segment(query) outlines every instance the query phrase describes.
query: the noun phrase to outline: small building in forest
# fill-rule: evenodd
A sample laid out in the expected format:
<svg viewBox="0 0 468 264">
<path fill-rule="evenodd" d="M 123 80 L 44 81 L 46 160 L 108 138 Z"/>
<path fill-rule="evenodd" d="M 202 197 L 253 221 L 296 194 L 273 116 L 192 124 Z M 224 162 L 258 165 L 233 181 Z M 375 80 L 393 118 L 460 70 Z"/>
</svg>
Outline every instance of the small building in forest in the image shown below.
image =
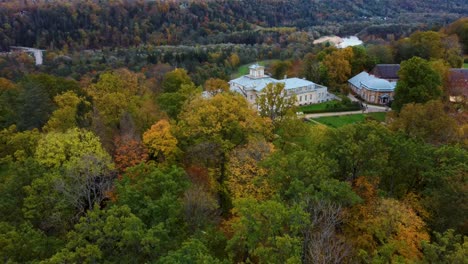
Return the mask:
<svg viewBox="0 0 468 264">
<path fill-rule="evenodd" d="M 374 104 L 379 104 L 384 105 L 393 100 L 394 92 L 398 78 L 398 72 L 400 68 L 400 64 L 377 64 L 370 73 L 364 71 L 348 80 L 348 84 L 351 90 L 365 101 Z"/>
<path fill-rule="evenodd" d="M 395 82 L 399 80 L 398 72 L 400 69 L 400 65 L 398 64 L 378 64 L 377 63 L 370 73 L 376 77 L 382 79 L 392 82 Z"/>
<path fill-rule="evenodd" d="M 348 84 L 351 89 L 354 93 L 358 95 L 365 101 L 374 104 L 379 104 L 384 105 L 388 103 L 393 100 L 394 92 L 396 85 L 397 81 L 390 81 L 383 79 L 377 77 L 364 71 L 348 80 Z"/>
<path fill-rule="evenodd" d="M 453 68 L 449 70 L 447 88 L 447 92 L 449 96 L 449 101 L 455 103 L 465 103 L 468 97 L 468 69 L 461 69 Z"/>
<path fill-rule="evenodd" d="M 283 83 L 288 96 L 296 96 L 297 100 L 297 105 L 305 105 L 323 102 L 331 100 L 332 96 L 329 95 L 326 87 L 301 78 L 287 78 L 280 80 L 278 80 L 269 76 L 264 74 L 264 67 L 257 64 L 249 66 L 249 74 L 229 81 L 230 87 L 231 90 L 239 92 L 252 104 L 256 104 L 256 100 L 266 86 L 271 83 Z"/>
</svg>

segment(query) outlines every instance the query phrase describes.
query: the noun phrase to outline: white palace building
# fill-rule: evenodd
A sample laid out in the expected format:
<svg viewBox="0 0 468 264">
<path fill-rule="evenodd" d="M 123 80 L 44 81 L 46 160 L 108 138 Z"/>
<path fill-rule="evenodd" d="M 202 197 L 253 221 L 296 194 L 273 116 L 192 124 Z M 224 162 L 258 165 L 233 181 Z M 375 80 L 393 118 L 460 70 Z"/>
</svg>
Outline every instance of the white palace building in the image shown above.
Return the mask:
<svg viewBox="0 0 468 264">
<path fill-rule="evenodd" d="M 313 83 L 304 79 L 296 78 L 286 78 L 282 80 L 278 80 L 264 74 L 264 67 L 257 64 L 249 66 L 250 74 L 234 79 L 229 82 L 231 90 L 236 91 L 244 95 L 250 103 L 255 104 L 256 102 L 256 98 L 269 83 L 284 83 L 288 96 L 295 95 L 297 98 L 297 105 L 305 105 L 318 103 L 327 101 L 331 99 L 327 91 L 327 87 Z"/>
</svg>

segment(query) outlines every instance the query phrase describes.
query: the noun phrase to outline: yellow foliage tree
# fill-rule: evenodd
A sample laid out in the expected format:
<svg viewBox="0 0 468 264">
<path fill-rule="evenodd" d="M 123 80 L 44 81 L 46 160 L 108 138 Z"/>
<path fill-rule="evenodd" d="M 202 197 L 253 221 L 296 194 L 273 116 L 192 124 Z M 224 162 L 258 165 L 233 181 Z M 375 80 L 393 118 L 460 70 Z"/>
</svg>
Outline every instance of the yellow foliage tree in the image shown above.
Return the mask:
<svg viewBox="0 0 468 264">
<path fill-rule="evenodd" d="M 166 119 L 162 119 L 155 124 L 147 131 L 143 135 L 143 142 L 147 147 L 151 155 L 159 161 L 164 161 L 171 158 L 176 154 L 177 150 L 177 139 L 172 135 L 170 123 Z"/>
<path fill-rule="evenodd" d="M 76 120 L 77 108 L 79 104 L 84 100 L 80 97 L 70 90 L 60 95 L 55 96 L 54 100 L 58 107 L 58 109 L 53 112 L 52 115 L 44 127 L 43 130 L 47 132 L 54 131 L 60 132 L 64 132 L 68 130 L 77 126 Z"/>
<path fill-rule="evenodd" d="M 267 179 L 267 170 L 259 164 L 265 157 L 273 151 L 273 144 L 263 141 L 257 141 L 255 142 L 250 142 L 244 146 L 243 146 L 232 151 L 229 156 L 229 162 L 227 170 L 227 186 L 230 193 L 234 199 L 251 197 L 259 200 L 263 200 L 269 197 L 272 193 L 272 189 L 269 185 Z"/>
</svg>

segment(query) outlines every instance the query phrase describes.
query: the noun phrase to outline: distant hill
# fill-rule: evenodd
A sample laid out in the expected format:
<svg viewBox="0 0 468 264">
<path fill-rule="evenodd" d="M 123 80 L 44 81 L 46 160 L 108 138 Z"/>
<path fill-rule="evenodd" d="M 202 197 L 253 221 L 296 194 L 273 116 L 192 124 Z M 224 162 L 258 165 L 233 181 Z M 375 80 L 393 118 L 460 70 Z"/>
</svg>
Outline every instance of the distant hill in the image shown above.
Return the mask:
<svg viewBox="0 0 468 264">
<path fill-rule="evenodd" d="M 468 7 L 465 0 L 374 0 L 370 1 L 356 0 L 291 0 L 287 1 L 269 0 L 258 1 L 254 0 L 170 1 L 128 1 L 48 1 L 44 0 L 8 1 L 2 0 L 0 4 L 0 50 L 7 50 L 9 46 L 27 46 L 52 49 L 58 48 L 85 49 L 93 49 L 105 46 L 131 46 L 146 43 L 158 45 L 225 43 L 261 43 L 265 39 L 253 30 L 259 27 L 292 27 L 310 32 L 316 37 L 327 34 L 346 34 L 367 33 L 372 34 L 390 29 L 396 32 L 408 32 L 421 27 L 439 27 L 462 17 L 468 16 Z"/>
</svg>

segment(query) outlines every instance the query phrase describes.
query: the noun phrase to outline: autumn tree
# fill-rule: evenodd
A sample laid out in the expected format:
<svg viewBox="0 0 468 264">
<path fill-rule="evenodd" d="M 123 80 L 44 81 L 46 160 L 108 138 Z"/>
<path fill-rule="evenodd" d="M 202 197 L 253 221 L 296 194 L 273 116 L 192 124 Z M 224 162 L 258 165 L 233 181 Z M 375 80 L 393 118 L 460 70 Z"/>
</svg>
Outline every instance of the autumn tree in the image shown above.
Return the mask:
<svg viewBox="0 0 468 264">
<path fill-rule="evenodd" d="M 210 191 L 211 190 L 202 184 L 192 183 L 190 187 L 184 192 L 183 201 L 182 199 L 183 207 L 184 217 L 189 228 L 191 232 L 195 232 L 198 230 L 202 230 L 211 225 L 218 223 L 220 219 L 220 214 L 218 202 L 215 195 Z"/>
<path fill-rule="evenodd" d="M 430 100 L 438 99 L 442 94 L 440 75 L 432 69 L 428 61 L 418 57 L 414 57 L 401 63 L 401 67 L 398 73 L 399 77 L 399 80 L 395 89 L 395 98 L 392 104 L 393 109 L 399 112 L 402 108 L 404 104 L 411 103 L 424 103 Z"/>
<path fill-rule="evenodd" d="M 353 59 L 354 55 L 353 49 L 350 47 L 346 48 L 335 51 L 330 54 L 325 56 L 322 61 L 322 65 L 326 68 L 329 84 L 331 89 L 337 90 L 337 88 L 346 82 L 350 78 L 352 71 L 352 66 L 350 61 Z"/>
<path fill-rule="evenodd" d="M 400 131 L 411 137 L 425 140 L 427 142 L 434 144 L 441 144 L 456 141 L 458 137 L 457 125 L 454 119 L 446 114 L 442 102 L 433 100 L 423 104 L 417 104 L 411 103 L 404 105 L 399 114 L 390 124 L 390 129 L 396 131 Z"/>
<path fill-rule="evenodd" d="M 369 182 L 363 177 L 359 177 L 354 183 L 354 190 L 364 199 L 364 203 L 355 205 L 347 213 L 348 217 L 345 226 L 344 231 L 347 237 L 351 239 L 355 247 L 356 261 L 395 262 L 419 261 L 422 257 L 422 253 L 421 242 L 430 240 L 424 222 L 410 206 L 400 201 L 388 198 L 381 198 L 377 196 L 376 182 Z"/>
<path fill-rule="evenodd" d="M 177 126 L 177 137 L 183 150 L 195 155 L 194 159 L 198 156 L 213 155 L 217 162 L 213 164 L 211 168 L 217 169 L 218 173 L 213 177 L 219 186 L 216 186 L 218 192 L 223 193 L 227 196 L 225 189 L 221 192 L 226 178 L 226 168 L 228 160 L 228 155 L 235 147 L 243 145 L 247 143 L 249 139 L 264 138 L 269 137 L 271 132 L 271 126 L 268 120 L 259 116 L 241 95 L 228 93 L 222 93 L 210 98 L 196 97 L 185 106 L 186 111 L 182 111 Z M 201 153 L 206 147 L 210 148 L 209 153 Z M 192 159 L 192 157 L 186 156 L 186 158 Z"/>
<path fill-rule="evenodd" d="M 224 92 L 229 90 L 229 84 L 225 81 L 221 79 L 215 78 L 211 78 L 206 81 L 205 80 L 204 86 L 205 90 L 213 96 L 217 94 L 217 93 Z"/>
<path fill-rule="evenodd" d="M 155 121 L 159 114 L 154 104 L 154 99 L 152 93 L 146 85 L 143 74 L 137 74 L 125 69 L 120 69 L 110 72 L 102 73 L 99 77 L 98 81 L 88 86 L 86 90 L 93 100 L 94 112 L 94 130 L 104 141 L 105 146 L 109 149 L 115 134 L 120 130 L 126 129 L 122 120 L 129 119 L 132 121 L 126 123 L 134 124 L 136 132 L 141 132 L 149 127 Z"/>
<path fill-rule="evenodd" d="M 129 137 L 126 136 L 122 137 L 116 137 L 114 141 L 116 148 L 114 154 L 114 160 L 116 167 L 120 172 L 124 172 L 128 168 L 136 165 L 142 162 L 145 162 L 148 158 L 148 151 L 146 147 L 142 143 L 140 140 L 133 139 Z"/>
<path fill-rule="evenodd" d="M 173 135 L 171 131 L 171 125 L 168 120 L 162 119 L 156 123 L 147 131 L 143 135 L 143 142 L 147 147 L 149 151 L 150 155 L 160 162 L 162 162 L 168 159 L 172 159 L 178 150 L 177 145 L 178 141 Z"/>
<path fill-rule="evenodd" d="M 415 53 L 412 55 L 426 59 L 435 58 L 442 58 L 444 51 L 442 41 L 442 37 L 440 33 L 432 31 L 428 31 L 424 32 L 416 32 L 411 35 L 409 39 L 413 47 Z"/>
<path fill-rule="evenodd" d="M 102 147 L 97 137 L 90 132 L 74 128 L 64 133 L 52 132 L 41 139 L 36 150 L 35 157 L 38 163 L 47 168 L 48 172 L 33 181 L 25 190 L 27 194 L 24 203 L 23 211 L 26 218 L 31 220 L 34 225 L 47 232 L 60 233 L 72 222 L 105 199 L 115 176 L 113 170 L 114 166 L 109 155 Z"/>
<path fill-rule="evenodd" d="M 137 94 L 139 89 L 139 85 L 138 76 L 127 70 L 121 70 L 114 72 L 109 72 L 101 74 L 97 83 L 93 84 L 87 88 L 88 93 L 92 96 L 94 105 L 103 119 L 104 124 L 115 126 L 117 125 L 121 117 L 128 108 L 133 96 Z"/>
<path fill-rule="evenodd" d="M 259 109 L 260 114 L 265 117 L 269 117 L 273 122 L 279 121 L 287 115 L 288 111 L 294 111 L 294 107 L 297 100 L 296 96 L 288 93 L 285 88 L 284 83 L 269 83 L 262 91 L 255 101 Z"/>
<path fill-rule="evenodd" d="M 456 34 L 459 39 L 461 44 L 463 45 L 463 49 L 465 54 L 468 54 L 468 19 L 465 17 L 463 17 L 450 24 L 441 30 L 450 35 L 452 34 Z"/>
<path fill-rule="evenodd" d="M 77 127 L 77 116 L 78 106 L 81 102 L 90 104 L 84 101 L 83 97 L 78 97 L 74 92 L 69 91 L 54 97 L 54 101 L 58 108 L 54 111 L 42 130 L 47 132 L 54 131 L 64 132 L 69 129 Z"/>
<path fill-rule="evenodd" d="M 237 147 L 229 154 L 228 173 L 226 184 L 230 194 L 234 199 L 250 197 L 259 200 L 263 200 L 269 197 L 273 191 L 269 185 L 266 177 L 268 176 L 267 170 L 259 164 L 273 151 L 273 146 L 269 143 L 262 140 L 257 142 L 250 142 L 243 146 Z"/>
</svg>

